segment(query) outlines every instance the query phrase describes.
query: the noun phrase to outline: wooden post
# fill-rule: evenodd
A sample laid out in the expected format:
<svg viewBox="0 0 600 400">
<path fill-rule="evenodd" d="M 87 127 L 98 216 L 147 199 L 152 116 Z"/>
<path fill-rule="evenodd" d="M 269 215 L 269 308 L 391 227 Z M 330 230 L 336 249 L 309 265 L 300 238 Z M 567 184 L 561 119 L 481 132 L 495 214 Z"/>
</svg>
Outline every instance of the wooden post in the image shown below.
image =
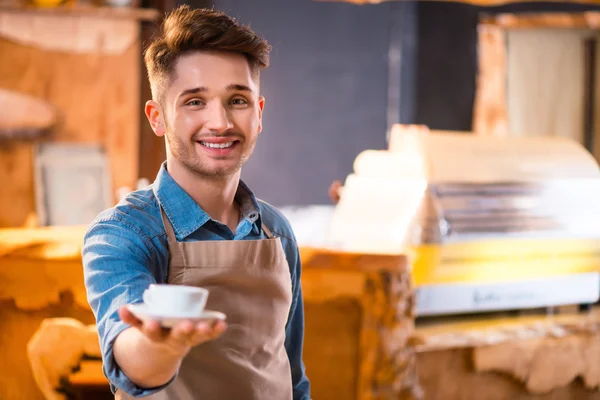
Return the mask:
<svg viewBox="0 0 600 400">
<path fill-rule="evenodd" d="M 505 33 L 500 27 L 489 24 L 480 24 L 478 28 L 478 52 L 479 68 L 477 79 L 473 119 L 473 130 L 475 134 L 489 136 L 505 136 L 508 132 L 508 121 L 506 103 L 506 52 Z"/>
</svg>

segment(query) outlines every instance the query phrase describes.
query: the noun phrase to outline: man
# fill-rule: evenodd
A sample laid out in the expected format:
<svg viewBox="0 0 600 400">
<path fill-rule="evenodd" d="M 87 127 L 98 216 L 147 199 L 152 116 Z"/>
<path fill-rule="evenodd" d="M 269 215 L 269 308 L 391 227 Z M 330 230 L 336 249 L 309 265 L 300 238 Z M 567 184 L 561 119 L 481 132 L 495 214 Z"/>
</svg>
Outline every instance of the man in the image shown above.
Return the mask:
<svg viewBox="0 0 600 400">
<path fill-rule="evenodd" d="M 129 195 L 115 207 L 101 213 L 91 225 L 86 235 L 83 250 L 84 273 L 89 301 L 96 317 L 106 375 L 117 398 L 184 399 L 218 400 L 241 399 L 309 399 L 309 385 L 302 360 L 303 330 L 303 307 L 298 249 L 289 223 L 275 208 L 257 199 L 240 179 L 241 167 L 251 155 L 262 126 L 262 116 L 265 100 L 259 93 L 260 69 L 268 66 L 270 46 L 250 29 L 222 13 L 183 6 L 168 15 L 162 26 L 162 32 L 147 48 L 145 55 L 153 99 L 146 103 L 145 112 L 155 134 L 166 138 L 167 158 L 152 185 Z M 164 330 L 157 321 L 141 322 L 123 306 L 142 302 L 142 294 L 153 282 L 206 287 L 210 292 L 207 308 L 227 314 L 227 323 L 194 323 L 190 320 L 180 321 L 171 330 Z"/>
</svg>

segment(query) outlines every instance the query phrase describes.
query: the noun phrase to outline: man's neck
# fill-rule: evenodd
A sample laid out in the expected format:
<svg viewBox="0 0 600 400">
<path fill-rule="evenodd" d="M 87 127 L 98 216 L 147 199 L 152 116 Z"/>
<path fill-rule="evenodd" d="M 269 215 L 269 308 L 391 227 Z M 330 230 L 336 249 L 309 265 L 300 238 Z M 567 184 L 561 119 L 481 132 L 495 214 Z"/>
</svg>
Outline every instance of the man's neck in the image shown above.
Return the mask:
<svg viewBox="0 0 600 400">
<path fill-rule="evenodd" d="M 234 233 L 240 218 L 239 206 L 235 202 L 235 196 L 238 188 L 240 177 L 240 172 L 231 176 L 217 179 L 204 178 L 192 172 L 176 160 L 172 159 L 167 159 L 167 169 L 170 175 L 175 181 L 212 219 L 227 225 Z"/>
</svg>

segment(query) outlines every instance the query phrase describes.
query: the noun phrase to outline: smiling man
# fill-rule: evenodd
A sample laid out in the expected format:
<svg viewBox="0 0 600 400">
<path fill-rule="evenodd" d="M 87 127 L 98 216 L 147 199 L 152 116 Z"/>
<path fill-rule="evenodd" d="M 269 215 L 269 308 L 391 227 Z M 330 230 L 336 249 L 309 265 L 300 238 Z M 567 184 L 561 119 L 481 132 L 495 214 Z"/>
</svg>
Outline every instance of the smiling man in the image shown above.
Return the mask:
<svg viewBox="0 0 600 400">
<path fill-rule="evenodd" d="M 268 66 L 270 46 L 250 29 L 222 13 L 183 6 L 168 15 L 163 24 L 161 33 L 147 48 L 145 55 L 153 99 L 146 104 L 145 112 L 155 134 L 166 139 L 167 158 L 151 187 L 130 194 L 116 206 L 100 214 L 88 229 L 83 246 L 84 273 L 88 299 L 96 317 L 105 372 L 118 399 L 140 397 L 169 400 L 276 399 L 308 400 L 310 396 L 302 358 L 304 324 L 298 247 L 288 222 L 275 208 L 259 200 L 240 179 L 241 168 L 251 155 L 262 127 L 262 116 L 265 100 L 260 94 L 260 70 Z M 206 287 L 210 292 L 207 308 L 225 313 L 228 322 L 209 323 L 183 319 L 170 329 L 162 328 L 157 321 L 142 322 L 125 306 L 142 302 L 143 291 L 154 283 Z"/>
</svg>

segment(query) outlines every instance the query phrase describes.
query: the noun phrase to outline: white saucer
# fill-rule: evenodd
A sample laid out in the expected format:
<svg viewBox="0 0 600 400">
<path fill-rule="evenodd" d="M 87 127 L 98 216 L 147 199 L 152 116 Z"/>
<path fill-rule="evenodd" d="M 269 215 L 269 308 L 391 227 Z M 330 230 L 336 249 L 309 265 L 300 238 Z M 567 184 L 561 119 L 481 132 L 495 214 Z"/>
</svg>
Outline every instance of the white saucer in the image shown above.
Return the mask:
<svg viewBox="0 0 600 400">
<path fill-rule="evenodd" d="M 184 320 L 189 320 L 193 322 L 225 320 L 227 315 L 217 311 L 204 310 L 201 314 L 177 314 L 165 315 L 154 312 L 144 303 L 139 303 L 137 304 L 131 304 L 127 305 L 128 310 L 138 318 L 143 321 L 159 321 L 161 325 L 166 328 L 169 328 L 173 326 L 177 323 Z"/>
</svg>

